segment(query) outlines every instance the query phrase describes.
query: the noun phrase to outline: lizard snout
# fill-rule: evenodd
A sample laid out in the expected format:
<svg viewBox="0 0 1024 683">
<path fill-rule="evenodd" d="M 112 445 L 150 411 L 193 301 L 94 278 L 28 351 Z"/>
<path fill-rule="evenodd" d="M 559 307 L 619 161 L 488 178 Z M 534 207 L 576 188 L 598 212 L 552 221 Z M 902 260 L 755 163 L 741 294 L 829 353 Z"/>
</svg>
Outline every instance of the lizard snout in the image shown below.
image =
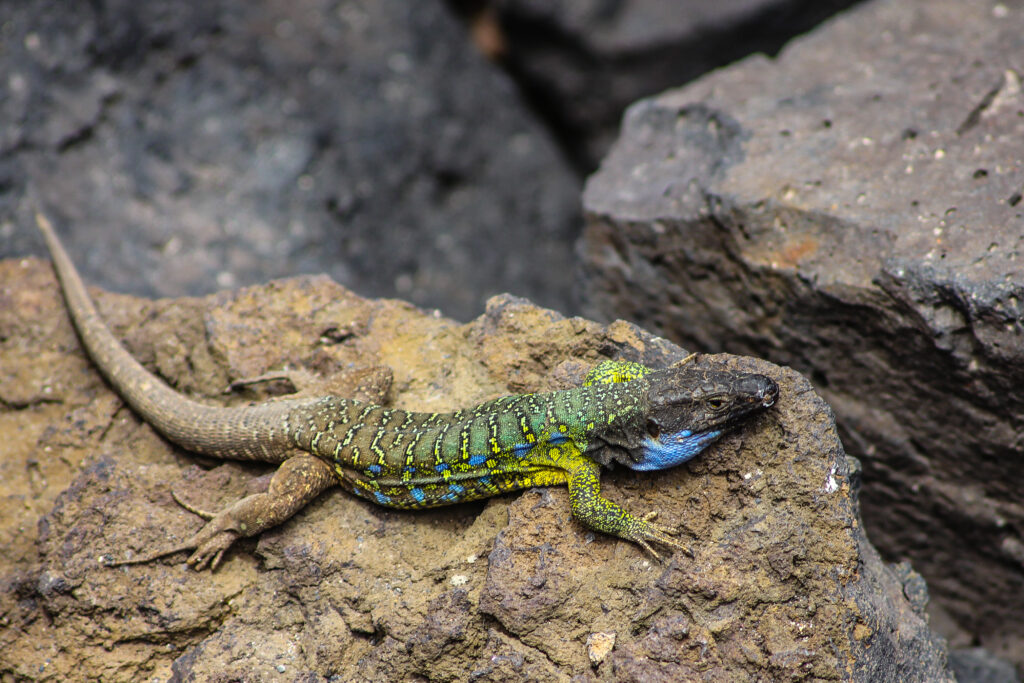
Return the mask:
<svg viewBox="0 0 1024 683">
<path fill-rule="evenodd" d="M 763 386 L 759 392 L 761 405 L 765 408 L 771 407 L 777 401 L 780 391 L 778 385 L 775 381 L 767 377 L 761 376 L 763 382 Z"/>
</svg>

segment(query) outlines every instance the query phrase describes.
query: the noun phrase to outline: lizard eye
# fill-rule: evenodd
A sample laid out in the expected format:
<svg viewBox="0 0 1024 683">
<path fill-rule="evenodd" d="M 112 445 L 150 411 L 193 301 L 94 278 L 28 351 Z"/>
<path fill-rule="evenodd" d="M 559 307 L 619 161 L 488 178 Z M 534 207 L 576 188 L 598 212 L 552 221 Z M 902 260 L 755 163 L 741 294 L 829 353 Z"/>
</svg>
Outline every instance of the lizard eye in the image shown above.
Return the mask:
<svg viewBox="0 0 1024 683">
<path fill-rule="evenodd" d="M 719 409 L 723 407 L 724 403 L 723 399 L 719 398 L 713 398 L 708 400 L 708 405 L 713 409 Z"/>
<path fill-rule="evenodd" d="M 646 426 L 648 434 L 651 438 L 657 439 L 660 435 L 660 427 L 657 423 L 652 420 L 648 420 Z"/>
</svg>

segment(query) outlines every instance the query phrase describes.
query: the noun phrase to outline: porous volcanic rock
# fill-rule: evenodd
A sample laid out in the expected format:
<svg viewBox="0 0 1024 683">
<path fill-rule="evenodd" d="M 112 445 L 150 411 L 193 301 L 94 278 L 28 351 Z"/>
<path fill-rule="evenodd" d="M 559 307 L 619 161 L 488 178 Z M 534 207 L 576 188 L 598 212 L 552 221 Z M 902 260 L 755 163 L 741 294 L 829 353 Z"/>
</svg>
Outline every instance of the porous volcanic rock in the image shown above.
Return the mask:
<svg viewBox="0 0 1024 683">
<path fill-rule="evenodd" d="M 572 309 L 572 244 L 579 231 L 579 182 L 548 133 L 525 107 L 512 80 L 475 50 L 465 30 L 440 0 L 250 2 L 246 0 L 104 0 L 97 2 L 0 2 L 0 68 L 6 83 L 0 102 L 0 258 L 45 252 L 34 232 L 20 230 L 40 204 L 66 227 L 67 241 L 88 280 L 118 291 L 165 296 L 195 295 L 299 273 L 323 273 L 371 295 L 399 296 L 467 321 L 481 312 L 488 296 L 509 291 L 566 311 Z"/>
<path fill-rule="evenodd" d="M 538 110 L 545 113 L 563 145 L 578 165 L 592 171 L 614 140 L 623 110 L 635 100 L 685 83 L 706 72 L 756 52 L 775 53 L 785 42 L 858 0 L 615 0 L 491 0 L 490 6 L 503 35 L 501 56 Z"/>
<path fill-rule="evenodd" d="M 0 260 L 0 538 L 0 674 L 27 680 L 324 680 L 682 680 L 948 680 L 944 642 L 930 633 L 922 612 L 928 592 L 908 565 L 885 566 L 867 542 L 857 516 L 857 463 L 843 453 L 830 410 L 799 374 L 763 361 L 728 356 L 700 357 L 690 362 L 767 373 L 780 383 L 780 401 L 683 467 L 656 473 L 612 472 L 603 477 L 603 493 L 638 513 L 656 509 L 662 522 L 678 526 L 692 550 L 656 563 L 634 544 L 589 532 L 571 519 L 565 488 L 537 489 L 432 511 L 395 512 L 331 489 L 286 523 L 233 548 L 218 571 L 194 572 L 177 555 L 140 565 L 109 568 L 104 562 L 185 539 L 203 522 L 173 501 L 170 489 L 186 492 L 192 505 L 210 510 L 244 494 L 247 482 L 270 468 L 201 459 L 167 443 L 120 402 L 86 360 L 68 320 L 47 262 Z M 364 300 L 323 276 L 291 279 L 199 299 L 148 301 L 96 291 L 100 311 L 136 358 L 179 389 L 206 401 L 243 403 L 260 395 L 222 393 L 230 382 L 287 366 L 333 377 L 379 367 L 392 382 L 378 385 L 379 399 L 408 409 L 441 410 L 467 406 L 507 393 L 562 388 L 604 357 L 619 357 L 661 366 L 684 357 L 682 349 L 624 322 L 602 325 L 560 315 L 508 296 L 491 299 L 487 313 L 465 326 L 397 301 Z"/>
<path fill-rule="evenodd" d="M 880 0 L 850 11 L 790 45 L 776 61 L 757 56 L 629 109 L 618 144 L 585 190 L 588 313 L 596 317 L 627 317 L 695 349 L 759 355 L 804 372 L 836 411 L 844 444 L 865 464 L 864 517 L 872 540 L 889 559 L 908 558 L 927 579 L 948 633 L 958 645 L 979 644 L 1024 665 L 1024 469 L 1020 465 L 1024 444 L 1024 111 L 1024 13 L 1018 5 L 968 0 Z"/>
</svg>

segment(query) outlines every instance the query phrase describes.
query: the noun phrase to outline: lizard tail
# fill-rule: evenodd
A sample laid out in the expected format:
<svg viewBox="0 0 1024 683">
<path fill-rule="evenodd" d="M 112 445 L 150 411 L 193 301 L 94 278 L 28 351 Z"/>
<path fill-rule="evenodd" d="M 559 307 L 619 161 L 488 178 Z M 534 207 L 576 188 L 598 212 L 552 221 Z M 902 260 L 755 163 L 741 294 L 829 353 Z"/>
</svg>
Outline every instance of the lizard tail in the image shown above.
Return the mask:
<svg viewBox="0 0 1024 683">
<path fill-rule="evenodd" d="M 288 435 L 287 421 L 292 409 L 303 400 L 288 400 L 238 408 L 208 406 L 182 396 L 146 369 L 125 350 L 100 318 L 80 276 L 46 217 L 37 212 L 36 222 L 47 243 L 70 315 L 87 353 L 113 388 L 143 419 L 172 441 L 189 450 L 225 458 L 282 462 L 294 447 Z"/>
</svg>

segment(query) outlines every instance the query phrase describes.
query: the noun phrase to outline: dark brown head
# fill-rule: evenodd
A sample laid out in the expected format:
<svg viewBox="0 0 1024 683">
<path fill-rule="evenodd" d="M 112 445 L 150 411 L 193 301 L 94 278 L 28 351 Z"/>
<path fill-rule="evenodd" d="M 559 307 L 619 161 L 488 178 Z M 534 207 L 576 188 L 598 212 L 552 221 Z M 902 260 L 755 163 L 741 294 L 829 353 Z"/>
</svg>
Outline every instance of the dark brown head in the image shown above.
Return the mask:
<svg viewBox="0 0 1024 683">
<path fill-rule="evenodd" d="M 724 433 L 755 413 L 773 405 L 779 394 L 778 384 L 764 375 L 718 370 L 707 370 L 685 365 L 656 371 L 634 382 L 646 384 L 647 404 L 642 423 L 638 418 L 605 434 L 594 434 L 591 444 L 594 449 L 601 448 L 605 453 L 594 452 L 589 454 L 603 464 L 614 461 L 636 470 L 645 471 L 667 469 L 689 460 Z"/>
</svg>

